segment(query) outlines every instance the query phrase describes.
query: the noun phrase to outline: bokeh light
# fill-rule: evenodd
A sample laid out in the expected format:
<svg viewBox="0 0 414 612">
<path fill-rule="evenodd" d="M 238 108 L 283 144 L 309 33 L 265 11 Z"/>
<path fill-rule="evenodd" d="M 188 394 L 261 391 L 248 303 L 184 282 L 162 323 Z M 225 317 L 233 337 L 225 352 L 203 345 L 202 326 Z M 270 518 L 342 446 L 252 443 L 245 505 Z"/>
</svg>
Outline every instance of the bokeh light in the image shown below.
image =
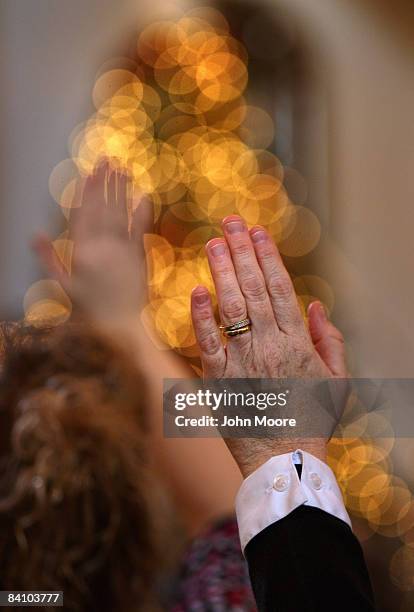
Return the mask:
<svg viewBox="0 0 414 612">
<path fill-rule="evenodd" d="M 104 159 L 131 179 L 133 193 L 147 193 L 154 203 L 154 229 L 144 237 L 148 271 L 148 300 L 141 317 L 148 332 L 159 348 L 173 349 L 188 358 L 196 375 L 201 376 L 189 307 L 191 290 L 196 285 L 205 284 L 216 299 L 203 245 L 210 239 L 221 234 L 220 220 L 227 215 L 237 213 L 244 217 L 249 226 L 260 224 L 269 230 L 283 255 L 289 258 L 302 258 L 313 251 L 321 239 L 321 225 L 318 218 L 306 205 L 308 190 L 306 182 L 296 169 L 284 166 L 269 148 L 278 136 L 273 119 L 265 110 L 249 103 L 248 90 L 249 75 L 247 50 L 232 34 L 228 23 L 220 12 L 211 8 L 197 8 L 178 18 L 151 23 L 138 37 L 135 57 L 110 59 L 99 70 L 91 93 L 95 113 L 72 131 L 68 142 L 69 158 L 59 163 L 51 174 L 49 184 L 50 193 L 68 220 L 73 208 L 80 207 L 83 182 Z M 389 563 L 390 579 L 403 592 L 414 591 L 414 499 L 406 483 L 395 475 L 391 455 L 395 437 L 386 415 L 370 411 L 358 397 L 349 401 L 343 424 L 329 444 L 329 463 L 336 474 L 347 505 L 365 541 L 375 536 L 395 539 L 400 544 Z M 71 303 L 56 282 L 40 281 L 28 290 L 24 302 L 26 319 L 38 325 L 48 317 L 58 323 L 70 317 Z M 304 317 L 310 301 L 320 299 L 330 315 L 335 305 L 335 296 L 328 282 L 319 276 L 300 273 L 292 278 Z M 54 241 L 56 253 L 69 273 L 74 245 L 66 231 Z M 257 56 L 268 55 L 274 47 L 272 39 L 255 36 Z M 257 25 L 253 20 L 249 27 L 254 32 Z"/>
<path fill-rule="evenodd" d="M 213 288 L 203 247 L 208 239 L 220 234 L 219 223 L 227 214 L 240 213 L 251 227 L 256 224 L 265 225 L 278 243 L 283 254 L 301 258 L 316 246 L 320 237 L 320 224 L 315 215 L 305 207 L 306 184 L 295 170 L 286 168 L 268 148 L 275 138 L 274 122 L 266 111 L 247 102 L 245 97 L 248 80 L 248 58 L 246 49 L 230 32 L 229 24 L 220 12 L 211 8 L 197 8 L 176 19 L 152 23 L 138 36 L 136 57 L 110 60 L 99 70 L 91 93 L 96 113 L 74 129 L 69 139 L 70 158 L 58 164 L 51 174 L 49 184 L 51 194 L 68 220 L 72 208 L 80 206 L 83 182 L 105 158 L 112 167 L 128 175 L 135 189 L 150 196 L 155 206 L 157 226 L 147 242 L 150 300 L 146 314 L 153 317 L 153 325 L 166 345 L 187 355 L 196 353 L 195 340 L 190 321 L 189 298 L 192 287 L 202 282 Z M 304 310 L 314 296 L 321 299 L 330 312 L 334 302 L 332 292 L 324 281 L 315 279 L 297 281 L 298 298 Z M 70 272 L 73 247 L 65 237 L 55 242 L 55 248 Z"/>
</svg>

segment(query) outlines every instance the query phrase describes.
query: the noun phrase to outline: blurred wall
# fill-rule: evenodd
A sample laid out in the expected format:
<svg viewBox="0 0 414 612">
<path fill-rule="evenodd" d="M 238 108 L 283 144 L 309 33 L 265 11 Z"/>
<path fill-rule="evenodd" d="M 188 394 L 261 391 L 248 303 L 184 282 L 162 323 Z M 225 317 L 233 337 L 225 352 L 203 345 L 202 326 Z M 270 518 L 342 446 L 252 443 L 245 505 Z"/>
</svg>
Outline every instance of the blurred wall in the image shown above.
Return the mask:
<svg viewBox="0 0 414 612">
<path fill-rule="evenodd" d="M 414 36 L 413 8 L 403 1 L 395 3 L 364 1 L 319 0 L 310 3 L 305 0 L 280 0 L 279 4 L 294 14 L 312 41 L 320 71 L 327 88 L 329 115 L 327 133 L 313 142 L 314 156 L 318 157 L 318 147 L 328 147 L 329 173 L 329 200 L 325 206 L 329 210 L 325 249 L 319 250 L 318 273 L 328 279 L 334 288 L 337 300 L 334 319 L 343 329 L 351 347 L 351 360 L 354 372 L 360 376 L 412 376 L 414 372 L 413 352 L 414 340 L 413 308 L 414 300 L 413 266 L 414 194 L 413 172 L 414 164 L 414 123 L 412 116 L 414 105 L 414 47 L 408 43 L 407 31 L 410 27 Z M 317 186 L 309 184 L 310 193 Z"/>
<path fill-rule="evenodd" d="M 326 131 L 311 130 L 306 151 L 312 160 L 309 181 L 310 196 L 317 193 L 319 211 L 323 214 L 325 239 L 317 257 L 315 272 L 327 278 L 335 289 L 337 304 L 334 315 L 350 342 L 354 371 L 360 375 L 412 376 L 412 370 L 414 284 L 412 280 L 412 229 L 414 220 L 412 170 L 414 163 L 414 123 L 411 116 L 414 105 L 414 53 L 408 39 L 410 6 L 400 0 L 397 11 L 389 11 L 389 3 L 353 0 L 269 0 L 269 7 L 292 14 L 312 44 L 314 59 L 328 105 Z M 172 8 L 168 1 L 111 0 L 0 0 L 0 71 L 2 87 L 0 123 L 1 132 L 0 149 L 1 222 L 0 245 L 0 313 L 4 316 L 18 315 L 24 291 L 38 274 L 27 245 L 34 230 L 41 227 L 57 228 L 61 215 L 48 194 L 48 177 L 54 165 L 68 155 L 64 146 L 72 129 L 91 113 L 90 92 L 97 70 L 103 62 L 128 50 L 138 26 Z M 319 106 L 315 99 L 315 117 Z"/>
</svg>

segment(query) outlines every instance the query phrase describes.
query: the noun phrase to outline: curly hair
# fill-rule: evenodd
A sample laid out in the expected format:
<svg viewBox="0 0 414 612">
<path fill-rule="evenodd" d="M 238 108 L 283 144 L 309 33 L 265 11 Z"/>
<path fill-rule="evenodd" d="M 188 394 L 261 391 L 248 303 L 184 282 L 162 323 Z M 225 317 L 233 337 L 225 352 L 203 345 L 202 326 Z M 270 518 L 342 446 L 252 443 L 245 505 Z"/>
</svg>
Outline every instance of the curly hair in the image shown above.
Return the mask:
<svg viewBox="0 0 414 612">
<path fill-rule="evenodd" d="M 147 460 L 145 382 L 136 370 L 129 367 L 126 357 L 102 338 L 82 328 L 69 325 L 58 329 L 2 324 L 0 342 L 4 355 L 0 376 L 0 427 L 1 445 L 0 508 L 0 587 L 9 590 L 64 590 L 65 609 L 76 611 L 122 612 L 132 610 L 155 610 L 156 606 L 152 599 L 152 588 L 159 564 L 155 503 L 151 496 L 154 486 Z"/>
</svg>

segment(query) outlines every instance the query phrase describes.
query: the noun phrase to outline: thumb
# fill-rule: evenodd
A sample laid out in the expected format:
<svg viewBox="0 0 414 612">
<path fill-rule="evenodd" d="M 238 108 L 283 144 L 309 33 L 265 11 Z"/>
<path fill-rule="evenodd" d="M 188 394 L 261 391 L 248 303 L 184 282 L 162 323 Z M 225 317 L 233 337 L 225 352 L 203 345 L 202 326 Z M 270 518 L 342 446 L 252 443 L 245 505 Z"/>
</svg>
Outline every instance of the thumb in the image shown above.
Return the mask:
<svg viewBox="0 0 414 612">
<path fill-rule="evenodd" d="M 326 365 L 334 376 L 343 377 L 347 377 L 347 370 L 345 362 L 345 353 L 344 340 L 340 331 L 328 320 L 325 309 L 321 302 L 317 301 L 310 304 L 308 310 L 309 331 L 315 348 Z"/>
</svg>

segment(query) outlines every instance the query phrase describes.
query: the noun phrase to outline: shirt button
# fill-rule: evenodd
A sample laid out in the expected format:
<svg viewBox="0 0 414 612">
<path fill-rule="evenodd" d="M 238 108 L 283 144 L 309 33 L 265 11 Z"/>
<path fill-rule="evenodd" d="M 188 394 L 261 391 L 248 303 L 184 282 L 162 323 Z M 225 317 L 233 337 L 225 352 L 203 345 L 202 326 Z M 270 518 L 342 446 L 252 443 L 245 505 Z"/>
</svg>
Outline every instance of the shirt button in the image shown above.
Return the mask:
<svg viewBox="0 0 414 612">
<path fill-rule="evenodd" d="M 313 472 L 311 473 L 310 473 L 309 477 L 311 484 L 312 487 L 316 490 L 320 490 L 322 487 L 322 481 L 320 477 L 317 473 Z"/>
<path fill-rule="evenodd" d="M 282 474 L 278 474 L 275 478 L 273 482 L 273 487 L 276 491 L 281 492 L 283 492 L 287 490 L 289 486 L 289 476 Z"/>
</svg>

